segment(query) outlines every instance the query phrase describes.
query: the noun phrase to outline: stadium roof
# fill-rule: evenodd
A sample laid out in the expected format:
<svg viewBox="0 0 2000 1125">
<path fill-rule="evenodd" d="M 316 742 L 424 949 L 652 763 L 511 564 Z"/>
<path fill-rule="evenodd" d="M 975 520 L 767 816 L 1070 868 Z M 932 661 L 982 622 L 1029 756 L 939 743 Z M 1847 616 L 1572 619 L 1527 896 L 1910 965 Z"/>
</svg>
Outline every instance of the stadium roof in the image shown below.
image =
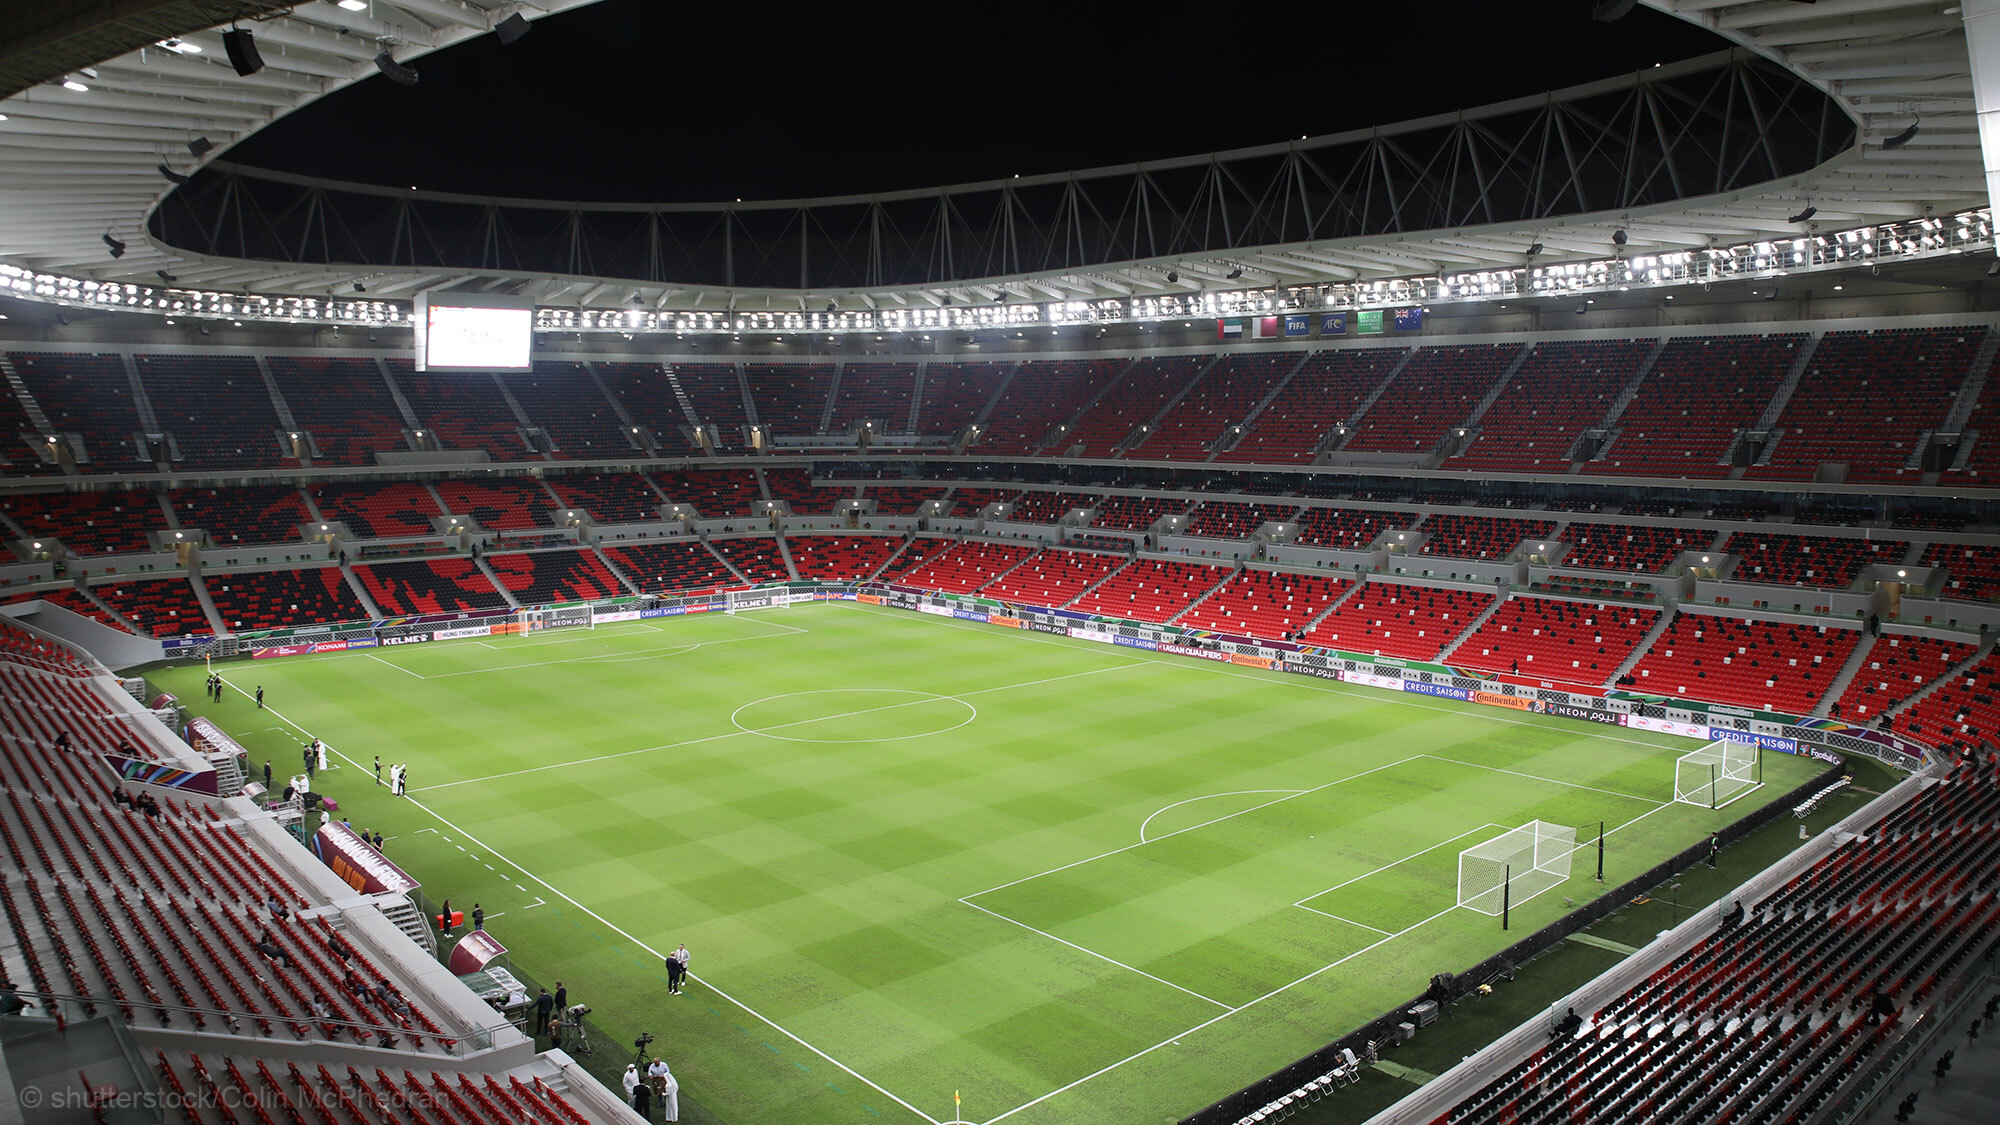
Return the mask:
<svg viewBox="0 0 2000 1125">
<path fill-rule="evenodd" d="M 360 12 L 322 0 L 252 25 L 267 66 L 247 79 L 229 69 L 217 31 L 182 33 L 194 55 L 151 44 L 98 63 L 83 93 L 43 81 L 0 102 L 0 261 L 76 278 L 281 295 L 343 294 L 362 281 L 373 296 L 404 296 L 434 286 L 514 291 L 544 305 L 606 310 L 938 309 L 955 303 L 1194 297 L 1217 290 L 1350 283 L 1692 251 L 1964 212 L 1987 203 L 1964 28 L 1958 7 L 1935 0 L 1643 0 L 1649 6 L 1709 28 L 1739 52 L 1438 119 L 1284 145 L 1026 179 L 832 200 L 620 206 L 492 200 L 329 183 L 223 167 L 176 193 L 156 165 L 184 174 L 290 110 L 376 72 L 373 57 L 386 47 L 403 61 L 485 32 L 520 5 L 499 0 L 375 0 Z M 577 7 L 591 0 L 545 0 L 528 17 Z M 218 151 L 192 159 L 185 144 L 205 135 Z M 108 256 L 105 235 L 127 245 L 121 258 Z M 1920 121 L 1907 144 L 1883 145 Z"/>
</svg>

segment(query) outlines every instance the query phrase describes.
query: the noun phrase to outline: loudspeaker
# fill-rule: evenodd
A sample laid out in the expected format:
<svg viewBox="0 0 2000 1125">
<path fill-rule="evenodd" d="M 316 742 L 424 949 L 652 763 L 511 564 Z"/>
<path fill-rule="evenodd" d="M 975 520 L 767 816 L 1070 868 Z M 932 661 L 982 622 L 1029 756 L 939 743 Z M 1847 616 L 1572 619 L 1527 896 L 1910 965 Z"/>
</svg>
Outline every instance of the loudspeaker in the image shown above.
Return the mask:
<svg viewBox="0 0 2000 1125">
<path fill-rule="evenodd" d="M 375 57 L 374 64 L 383 75 L 396 84 L 408 87 L 414 87 L 419 82 L 419 74 L 415 69 L 397 62 L 389 52 L 384 50 Z"/>
<path fill-rule="evenodd" d="M 517 12 L 510 15 L 496 26 L 495 30 L 497 38 L 502 45 L 510 45 L 525 35 L 533 26 Z"/>
<path fill-rule="evenodd" d="M 232 65 L 239 76 L 250 76 L 260 71 L 265 66 L 250 30 L 232 29 L 223 34 L 225 50 Z"/>
</svg>

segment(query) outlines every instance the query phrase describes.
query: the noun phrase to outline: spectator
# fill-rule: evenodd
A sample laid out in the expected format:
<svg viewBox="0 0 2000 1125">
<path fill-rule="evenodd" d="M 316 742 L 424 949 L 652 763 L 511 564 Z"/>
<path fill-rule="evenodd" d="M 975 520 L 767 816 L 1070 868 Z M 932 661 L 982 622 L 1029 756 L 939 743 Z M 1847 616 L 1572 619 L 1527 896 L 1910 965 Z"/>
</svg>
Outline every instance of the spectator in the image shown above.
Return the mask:
<svg viewBox="0 0 2000 1125">
<path fill-rule="evenodd" d="M 260 940 L 255 947 L 257 951 L 268 959 L 280 961 L 289 969 L 295 966 L 289 954 L 268 940 Z"/>
</svg>

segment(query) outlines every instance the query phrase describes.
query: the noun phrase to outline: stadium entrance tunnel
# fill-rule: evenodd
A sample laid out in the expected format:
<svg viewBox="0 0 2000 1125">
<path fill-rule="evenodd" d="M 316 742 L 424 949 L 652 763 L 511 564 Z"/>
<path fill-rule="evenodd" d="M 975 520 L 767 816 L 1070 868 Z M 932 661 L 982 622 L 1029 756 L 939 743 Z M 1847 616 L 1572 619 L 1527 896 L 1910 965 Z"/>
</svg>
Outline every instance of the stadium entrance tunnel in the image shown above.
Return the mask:
<svg viewBox="0 0 2000 1125">
<path fill-rule="evenodd" d="M 939 735 L 964 727 L 979 716 L 974 704 L 954 696 L 909 689 L 885 688 L 839 688 L 787 693 L 767 697 L 744 704 L 731 714 L 731 723 L 745 732 L 779 740 L 807 743 L 840 744 L 885 742 Z"/>
</svg>

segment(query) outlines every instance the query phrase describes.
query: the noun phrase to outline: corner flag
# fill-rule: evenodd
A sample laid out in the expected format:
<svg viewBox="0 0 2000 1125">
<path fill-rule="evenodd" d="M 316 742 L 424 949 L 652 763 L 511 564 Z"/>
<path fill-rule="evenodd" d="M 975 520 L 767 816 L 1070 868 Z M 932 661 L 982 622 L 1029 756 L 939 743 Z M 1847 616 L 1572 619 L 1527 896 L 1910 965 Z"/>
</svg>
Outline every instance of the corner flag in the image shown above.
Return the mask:
<svg viewBox="0 0 2000 1125">
<path fill-rule="evenodd" d="M 954 1101 L 955 1111 L 957 1110 L 961 1107 L 961 1100 L 959 1091 L 955 1089 L 954 1094 Z"/>
</svg>

